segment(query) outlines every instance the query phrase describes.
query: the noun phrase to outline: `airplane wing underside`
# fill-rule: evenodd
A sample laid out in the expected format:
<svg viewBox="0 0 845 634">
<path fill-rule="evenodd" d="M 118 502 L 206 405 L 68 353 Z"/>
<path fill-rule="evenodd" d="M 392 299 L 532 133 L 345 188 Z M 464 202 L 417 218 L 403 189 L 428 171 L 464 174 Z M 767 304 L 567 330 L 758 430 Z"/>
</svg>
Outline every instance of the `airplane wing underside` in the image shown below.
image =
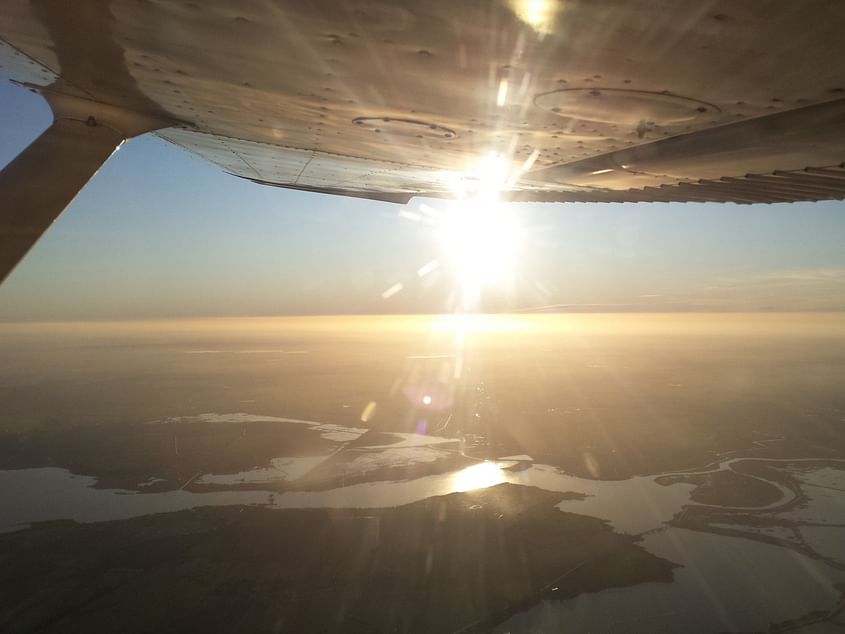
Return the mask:
<svg viewBox="0 0 845 634">
<path fill-rule="evenodd" d="M 155 119 L 160 124 L 139 126 L 216 164 L 234 175 L 269 185 L 402 202 L 415 195 L 451 196 L 462 178 L 486 178 L 478 172 L 485 156 L 505 157 L 510 171 L 503 198 L 528 201 L 728 201 L 742 203 L 845 198 L 845 75 L 843 71 L 845 4 L 818 0 L 800 2 L 515 0 L 489 2 L 336 0 L 235 2 L 222 0 L 102 0 L 70 3 L 47 0 L 5 0 L 0 18 L 0 72 L 45 94 L 52 105 L 69 98 Z"/>
</svg>

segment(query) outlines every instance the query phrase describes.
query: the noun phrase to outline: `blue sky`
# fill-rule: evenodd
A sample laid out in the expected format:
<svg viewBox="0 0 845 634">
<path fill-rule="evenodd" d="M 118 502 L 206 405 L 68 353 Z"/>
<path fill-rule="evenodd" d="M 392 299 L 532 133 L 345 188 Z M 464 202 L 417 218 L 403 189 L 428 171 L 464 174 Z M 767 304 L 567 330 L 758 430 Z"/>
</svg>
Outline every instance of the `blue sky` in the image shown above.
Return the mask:
<svg viewBox="0 0 845 634">
<path fill-rule="evenodd" d="M 399 206 L 259 186 L 237 178 L 149 134 L 126 144 L 101 170 L 0 288 L 0 320 L 111 319 L 222 315 L 425 312 L 448 311 L 455 280 L 447 265 L 421 280 L 416 271 L 443 252 L 437 231 L 399 216 Z M 840 310 L 845 308 L 845 203 L 830 202 L 786 205 L 645 204 L 627 205 L 552 204 L 512 206 L 525 234 L 512 288 L 487 290 L 486 309 L 524 308 L 561 304 L 577 309 L 633 310 Z M 5 165 L 50 123 L 50 112 L 42 99 L 0 78 L 0 165 Z M 404 290 L 385 300 L 382 292 L 398 282 Z"/>
</svg>

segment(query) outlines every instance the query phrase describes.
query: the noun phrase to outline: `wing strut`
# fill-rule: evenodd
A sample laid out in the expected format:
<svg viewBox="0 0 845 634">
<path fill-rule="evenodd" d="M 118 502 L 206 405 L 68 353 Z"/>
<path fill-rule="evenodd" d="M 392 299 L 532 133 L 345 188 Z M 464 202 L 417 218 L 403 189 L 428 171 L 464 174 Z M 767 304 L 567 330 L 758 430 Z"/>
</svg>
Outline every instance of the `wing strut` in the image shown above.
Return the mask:
<svg viewBox="0 0 845 634">
<path fill-rule="evenodd" d="M 129 137 L 173 124 L 153 117 L 116 108 L 89 100 L 45 91 L 44 95 L 53 110 L 54 120 L 50 127 L 0 172 L 0 283 L 4 280 L 31 248 L 117 148 Z"/>
</svg>

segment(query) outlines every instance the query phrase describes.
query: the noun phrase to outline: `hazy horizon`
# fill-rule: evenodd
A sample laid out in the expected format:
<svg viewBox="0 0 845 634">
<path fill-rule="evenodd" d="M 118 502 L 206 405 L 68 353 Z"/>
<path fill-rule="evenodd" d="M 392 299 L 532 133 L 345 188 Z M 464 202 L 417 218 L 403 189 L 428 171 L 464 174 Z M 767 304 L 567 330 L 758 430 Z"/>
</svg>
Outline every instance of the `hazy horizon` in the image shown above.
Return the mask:
<svg viewBox="0 0 845 634">
<path fill-rule="evenodd" d="M 845 309 L 827 310 L 731 310 L 727 309 L 699 310 L 581 310 L 541 310 L 482 312 L 378 313 L 304 313 L 270 314 L 197 315 L 145 317 L 124 317 L 120 318 L 98 317 L 67 319 L 0 319 L 0 326 L 99 324 L 155 324 L 201 322 L 237 322 L 269 320 L 341 319 L 379 319 L 390 318 L 407 319 L 422 318 L 426 319 L 507 318 L 555 316 L 566 317 L 603 318 L 670 317 L 675 316 L 679 318 L 692 317 L 722 316 L 729 317 L 755 317 L 828 316 L 845 319 Z"/>
</svg>

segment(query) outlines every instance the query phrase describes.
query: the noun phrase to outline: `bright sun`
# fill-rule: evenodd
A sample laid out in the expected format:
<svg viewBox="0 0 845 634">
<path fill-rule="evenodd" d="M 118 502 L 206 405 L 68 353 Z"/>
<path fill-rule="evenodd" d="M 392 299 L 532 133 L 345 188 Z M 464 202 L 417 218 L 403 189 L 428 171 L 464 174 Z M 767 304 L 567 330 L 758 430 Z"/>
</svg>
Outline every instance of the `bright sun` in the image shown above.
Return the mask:
<svg viewBox="0 0 845 634">
<path fill-rule="evenodd" d="M 475 174 L 471 174 L 463 183 L 471 183 L 469 192 L 464 192 L 463 199 L 450 204 L 440 217 L 441 237 L 446 257 L 460 284 L 464 308 L 473 308 L 483 287 L 505 288 L 512 283 L 522 244 L 522 234 L 521 227 L 513 212 L 498 200 L 500 191 L 509 177 L 510 170 L 509 163 L 500 156 L 491 154 L 480 163 Z"/>
<path fill-rule="evenodd" d="M 512 281 L 521 245 L 521 229 L 513 214 L 502 205 L 494 201 L 470 200 L 456 202 L 443 216 L 442 239 L 447 258 L 459 280 L 465 300 L 473 300 L 484 286 L 504 287 Z"/>
<path fill-rule="evenodd" d="M 491 151 L 467 171 L 442 172 L 442 183 L 452 191 L 457 200 L 433 207 L 422 202 L 417 209 L 400 209 L 399 216 L 435 227 L 439 233 L 443 257 L 434 259 L 418 269 L 417 274 L 421 279 L 444 265 L 450 269 L 457 282 L 454 308 L 459 312 L 468 313 L 476 312 L 482 306 L 481 297 L 482 289 L 493 287 L 506 292 L 511 289 L 515 281 L 523 240 L 522 228 L 513 209 L 499 200 L 501 191 L 512 189 L 519 177 L 529 169 L 539 153 L 535 152 L 520 166 L 515 166 L 504 156 Z M 404 283 L 397 282 L 382 292 L 382 298 L 389 299 L 404 289 Z"/>
</svg>

